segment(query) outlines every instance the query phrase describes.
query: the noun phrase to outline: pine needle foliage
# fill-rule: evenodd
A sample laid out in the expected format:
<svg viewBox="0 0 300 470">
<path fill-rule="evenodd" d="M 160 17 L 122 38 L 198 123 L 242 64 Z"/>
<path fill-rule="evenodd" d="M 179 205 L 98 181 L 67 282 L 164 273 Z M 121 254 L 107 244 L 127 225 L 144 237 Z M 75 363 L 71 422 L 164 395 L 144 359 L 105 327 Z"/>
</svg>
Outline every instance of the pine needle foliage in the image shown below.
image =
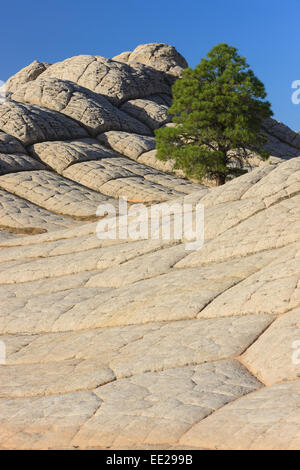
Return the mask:
<svg viewBox="0 0 300 470">
<path fill-rule="evenodd" d="M 267 139 L 262 132 L 262 120 L 273 115 L 270 103 L 265 100 L 266 94 L 264 85 L 254 74 L 247 63 L 245 58 L 240 56 L 236 48 L 223 43 L 214 47 L 200 63 L 194 69 L 188 68 L 183 71 L 182 78 L 177 80 L 172 87 L 173 103 L 168 112 L 173 115 L 172 121 L 175 126 L 160 128 L 155 131 L 157 152 L 157 158 L 161 160 L 175 159 L 175 169 L 182 169 L 187 177 L 194 178 L 201 182 L 204 178 L 214 179 L 217 185 L 224 184 L 227 179 L 245 172 L 244 167 L 248 160 L 250 150 L 254 151 L 262 160 L 266 160 L 270 155 L 262 148 Z"/>
</svg>

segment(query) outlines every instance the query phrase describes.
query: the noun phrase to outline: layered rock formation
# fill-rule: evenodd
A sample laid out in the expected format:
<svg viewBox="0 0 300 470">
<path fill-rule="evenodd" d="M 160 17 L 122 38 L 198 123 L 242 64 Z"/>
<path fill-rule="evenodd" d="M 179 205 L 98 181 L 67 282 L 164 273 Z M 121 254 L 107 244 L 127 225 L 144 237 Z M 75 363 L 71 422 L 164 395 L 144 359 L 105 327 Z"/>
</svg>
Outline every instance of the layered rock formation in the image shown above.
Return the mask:
<svg viewBox="0 0 300 470">
<path fill-rule="evenodd" d="M 173 168 L 156 160 L 153 130 L 168 122 L 167 110 L 171 101 L 171 83 L 187 63 L 171 46 L 150 44 L 110 60 L 100 56 L 78 56 L 53 65 L 33 63 L 8 81 L 9 100 L 0 107 L 0 344 L 6 347 L 5 363 L 0 366 L 0 449 L 78 448 L 186 448 L 297 449 L 300 445 L 300 362 L 298 353 L 300 306 L 300 136 L 272 119 L 264 123 L 273 160 L 219 188 L 206 188 L 164 171 Z M 96 211 L 99 204 L 110 201 L 114 206 L 119 195 L 127 196 L 129 203 L 203 204 L 205 208 L 205 244 L 199 251 L 187 251 L 183 240 L 164 239 L 144 240 L 100 240 L 96 235 Z"/>
</svg>

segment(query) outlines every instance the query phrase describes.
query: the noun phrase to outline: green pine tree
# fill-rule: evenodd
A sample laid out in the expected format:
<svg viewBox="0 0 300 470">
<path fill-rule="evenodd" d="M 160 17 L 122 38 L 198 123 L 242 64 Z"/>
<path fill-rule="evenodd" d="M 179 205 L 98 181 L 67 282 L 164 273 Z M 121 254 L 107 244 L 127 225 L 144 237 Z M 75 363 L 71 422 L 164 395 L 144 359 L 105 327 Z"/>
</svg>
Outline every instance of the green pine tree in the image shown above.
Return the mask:
<svg viewBox="0 0 300 470">
<path fill-rule="evenodd" d="M 173 95 L 173 103 L 168 112 L 173 115 L 172 121 L 176 126 L 162 128 L 155 131 L 157 150 L 157 157 L 161 160 L 175 159 L 174 168 L 183 170 L 188 177 L 195 178 L 200 182 L 204 178 L 215 179 L 217 185 L 225 184 L 226 178 L 239 175 L 247 171 L 243 168 L 249 156 L 248 150 L 256 152 L 263 161 L 270 156 L 262 147 L 266 140 L 261 130 L 262 119 L 273 115 L 269 101 L 265 101 L 266 93 L 263 83 L 256 77 L 244 58 L 238 55 L 237 49 L 226 44 L 219 44 L 213 48 L 195 69 L 188 68 L 183 71 L 182 78 L 175 82 L 172 89 Z"/>
</svg>

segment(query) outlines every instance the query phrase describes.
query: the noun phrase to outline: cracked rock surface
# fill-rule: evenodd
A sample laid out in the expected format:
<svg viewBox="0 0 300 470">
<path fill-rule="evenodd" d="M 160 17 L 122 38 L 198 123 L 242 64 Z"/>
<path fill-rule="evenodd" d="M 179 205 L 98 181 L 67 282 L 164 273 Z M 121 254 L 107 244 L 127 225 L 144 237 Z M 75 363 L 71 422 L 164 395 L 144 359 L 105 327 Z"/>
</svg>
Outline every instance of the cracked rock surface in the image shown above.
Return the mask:
<svg viewBox="0 0 300 470">
<path fill-rule="evenodd" d="M 273 120 L 264 121 L 271 161 L 220 187 L 208 188 L 173 174 L 171 163 L 156 160 L 153 130 L 167 123 L 173 81 L 187 65 L 184 59 L 172 46 L 149 43 L 110 59 L 101 56 L 81 55 L 52 65 L 35 61 L 12 77 L 7 84 L 9 99 L 0 106 L 0 346 L 5 345 L 5 360 L 0 362 L 0 449 L 101 449 L 105 448 L 148 449 L 300 449 L 300 137 L 283 124 Z M 155 219 L 151 209 L 181 208 L 183 204 L 204 205 L 204 244 L 200 250 L 187 250 L 187 239 L 173 236 L 152 239 L 127 237 L 112 239 L 105 236 L 105 226 L 112 219 L 95 214 L 99 205 L 107 202 L 117 209 L 118 196 L 127 196 L 129 209 L 133 203 L 145 203 L 149 224 Z M 166 230 L 168 220 L 161 216 L 153 233 Z"/>
</svg>

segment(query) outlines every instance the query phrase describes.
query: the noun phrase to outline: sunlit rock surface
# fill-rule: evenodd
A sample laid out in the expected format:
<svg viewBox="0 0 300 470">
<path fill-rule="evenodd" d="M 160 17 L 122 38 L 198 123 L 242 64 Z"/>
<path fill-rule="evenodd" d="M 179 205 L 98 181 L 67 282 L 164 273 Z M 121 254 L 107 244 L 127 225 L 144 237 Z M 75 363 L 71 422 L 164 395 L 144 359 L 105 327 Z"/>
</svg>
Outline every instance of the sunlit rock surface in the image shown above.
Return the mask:
<svg viewBox="0 0 300 470">
<path fill-rule="evenodd" d="M 153 130 L 168 123 L 172 83 L 187 65 L 183 57 L 172 47 L 164 44 L 148 44 L 110 59 L 99 56 L 77 56 L 52 65 L 35 61 L 7 82 L 8 99 L 0 108 L 0 344 L 7 351 L 0 364 L 0 449 L 118 448 L 300 449 L 300 136 L 273 119 L 263 123 L 272 160 L 221 187 L 209 188 L 176 176 L 172 171 L 172 163 L 157 161 Z M 205 212 L 204 246 L 198 251 L 188 251 L 184 240 L 164 239 L 99 239 L 96 235 L 98 224 L 96 210 L 100 204 L 109 203 L 118 210 L 118 196 L 126 196 L 129 204 L 203 204 Z"/>
</svg>

